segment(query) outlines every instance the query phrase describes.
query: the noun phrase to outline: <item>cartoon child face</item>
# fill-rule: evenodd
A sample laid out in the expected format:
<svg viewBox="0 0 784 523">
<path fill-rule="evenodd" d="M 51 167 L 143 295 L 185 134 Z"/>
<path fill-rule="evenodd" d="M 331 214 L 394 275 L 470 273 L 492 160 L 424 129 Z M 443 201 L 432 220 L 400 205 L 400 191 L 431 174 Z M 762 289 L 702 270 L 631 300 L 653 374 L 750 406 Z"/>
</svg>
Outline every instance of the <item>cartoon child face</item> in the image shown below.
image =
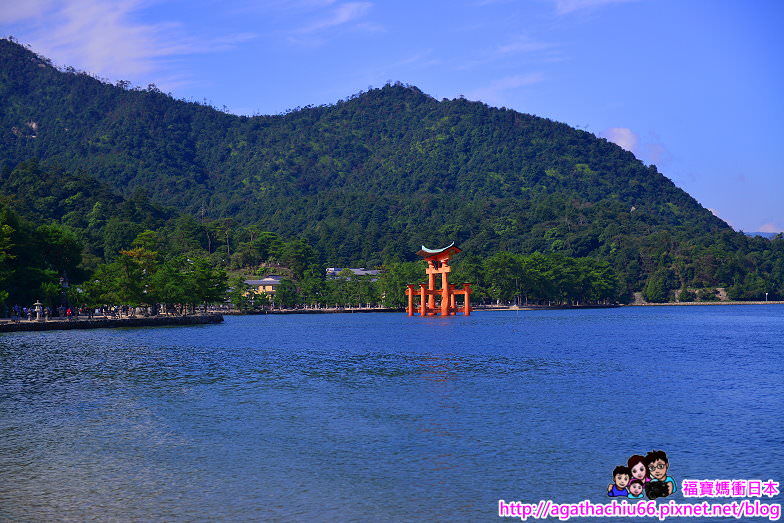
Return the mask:
<svg viewBox="0 0 784 523">
<path fill-rule="evenodd" d="M 629 475 L 620 473 L 614 476 L 614 482 L 616 486 L 620 489 L 624 489 L 628 484 L 630 480 Z"/>
<path fill-rule="evenodd" d="M 646 473 L 646 468 L 644 462 L 639 462 L 631 468 L 632 477 L 637 479 L 644 480 Z"/>
<path fill-rule="evenodd" d="M 667 470 L 669 465 L 661 459 L 657 459 L 656 461 L 652 462 L 649 466 L 650 473 L 651 477 L 655 479 L 662 480 L 666 477 Z"/>
<path fill-rule="evenodd" d="M 643 485 L 640 483 L 636 482 L 630 485 L 629 486 L 629 492 L 634 496 L 639 496 L 643 491 Z"/>
</svg>

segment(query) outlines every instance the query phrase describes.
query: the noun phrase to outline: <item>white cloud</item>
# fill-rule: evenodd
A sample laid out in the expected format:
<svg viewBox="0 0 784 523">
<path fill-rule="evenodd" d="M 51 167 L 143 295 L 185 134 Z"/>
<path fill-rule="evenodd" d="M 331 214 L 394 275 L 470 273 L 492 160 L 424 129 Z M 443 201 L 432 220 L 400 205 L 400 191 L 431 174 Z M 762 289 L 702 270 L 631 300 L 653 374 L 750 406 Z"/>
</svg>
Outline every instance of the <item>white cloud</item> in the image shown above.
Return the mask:
<svg viewBox="0 0 784 523">
<path fill-rule="evenodd" d="M 466 97 L 473 100 L 477 100 L 496 105 L 503 105 L 506 103 L 505 98 L 505 92 L 536 84 L 545 80 L 544 74 L 540 72 L 532 72 L 534 73 L 516 75 L 500 79 L 490 84 L 466 93 Z"/>
<path fill-rule="evenodd" d="M 602 132 L 600 136 L 630 152 L 635 153 L 639 140 L 637 135 L 630 128 L 613 127 L 615 128 L 610 128 Z"/>
<path fill-rule="evenodd" d="M 777 233 L 784 232 L 784 227 L 775 223 L 770 223 L 762 224 L 758 229 L 759 232 L 772 233 Z"/>
<path fill-rule="evenodd" d="M 154 69 L 154 58 L 168 54 L 161 46 L 161 38 L 167 32 L 174 32 L 174 25 L 145 25 L 130 23 L 130 16 L 139 6 L 138 2 L 128 1 L 113 4 L 86 0 L 71 0 L 63 5 L 57 13 L 48 16 L 59 18 L 58 22 L 48 29 L 45 36 L 40 34 L 34 43 L 34 47 L 39 48 L 45 55 L 57 58 L 64 55 L 77 57 L 78 63 L 90 71 L 114 77 L 146 73 Z"/>
<path fill-rule="evenodd" d="M 668 165 L 672 160 L 672 156 L 669 150 L 659 142 L 658 136 L 653 133 L 648 137 L 654 141 L 644 141 L 640 139 L 639 135 L 629 128 L 623 127 L 613 127 L 603 131 L 598 135 L 632 153 L 639 159 L 648 165 L 664 166 Z"/>
<path fill-rule="evenodd" d="M 251 33 L 226 35 L 213 39 L 194 38 L 186 34 L 179 24 L 170 22 L 147 24 L 138 21 L 139 14 L 149 3 L 144 0 L 67 0 L 55 3 L 44 0 L 34 0 L 35 8 L 9 10 L 4 7 L 0 18 L 9 18 L 13 15 L 23 31 L 15 36 L 24 43 L 30 43 L 34 50 L 61 65 L 71 65 L 89 72 L 114 79 L 141 79 L 164 69 L 164 61 L 172 56 L 225 50 L 254 37 Z"/>
<path fill-rule="evenodd" d="M 613 4 L 630 2 L 636 0 L 554 0 L 556 9 L 559 15 L 563 15 L 582 10 L 599 8 L 608 5 Z"/>
</svg>

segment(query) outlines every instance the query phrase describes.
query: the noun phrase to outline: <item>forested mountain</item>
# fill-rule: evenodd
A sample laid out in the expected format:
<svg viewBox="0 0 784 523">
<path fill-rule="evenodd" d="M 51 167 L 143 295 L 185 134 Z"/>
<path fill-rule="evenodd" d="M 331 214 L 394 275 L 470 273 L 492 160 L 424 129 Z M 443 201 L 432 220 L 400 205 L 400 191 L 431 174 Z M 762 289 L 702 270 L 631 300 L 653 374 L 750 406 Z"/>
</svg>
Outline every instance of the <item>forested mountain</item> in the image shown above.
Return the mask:
<svg viewBox="0 0 784 523">
<path fill-rule="evenodd" d="M 203 104 L 177 100 L 151 86 L 141 89 L 121 81 L 115 86 L 73 69 L 59 69 L 14 41 L 0 40 L 0 155 L 4 176 L 0 194 L 34 208 L 50 205 L 37 185 L 26 188 L 14 172 L 35 157 L 47 173 L 62 172 L 74 191 L 88 178 L 97 182 L 54 219 L 86 225 L 99 200 L 105 208 L 113 198 L 121 198 L 128 211 L 114 220 L 163 220 L 179 211 L 207 220 L 231 219 L 225 227 L 251 225 L 287 238 L 299 238 L 315 248 L 322 262 L 332 265 L 372 266 L 393 259 L 412 259 L 419 245 L 440 246 L 456 240 L 466 252 L 485 257 L 500 251 L 553 253 L 606 260 L 619 274 L 622 296 L 652 285 L 663 292 L 688 287 L 761 285 L 784 294 L 784 250 L 779 239 L 749 238 L 736 232 L 651 166 L 645 166 L 630 153 L 605 140 L 554 121 L 461 99 L 438 101 L 414 87 L 397 84 L 371 90 L 327 106 L 298 108 L 282 115 L 246 117 L 230 115 Z M 132 202 L 142 207 L 147 194 L 150 214 L 130 218 Z M 40 179 L 64 190 L 67 184 Z"/>
</svg>

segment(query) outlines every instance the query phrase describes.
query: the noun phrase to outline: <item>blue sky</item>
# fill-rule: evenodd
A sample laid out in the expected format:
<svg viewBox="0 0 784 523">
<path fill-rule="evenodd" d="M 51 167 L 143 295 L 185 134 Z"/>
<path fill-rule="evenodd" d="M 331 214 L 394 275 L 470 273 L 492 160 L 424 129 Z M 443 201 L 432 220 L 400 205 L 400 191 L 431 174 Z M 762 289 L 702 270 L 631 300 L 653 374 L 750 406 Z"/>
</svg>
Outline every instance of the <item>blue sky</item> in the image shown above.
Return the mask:
<svg viewBox="0 0 784 523">
<path fill-rule="evenodd" d="M 784 160 L 778 158 L 784 136 L 784 2 L 773 0 L 456 0 L 445 1 L 237 0 L 28 0 L 0 3 L 0 35 L 11 35 L 61 66 L 70 65 L 113 81 L 124 80 L 143 86 L 152 83 L 179 98 L 208 102 L 239 114 L 275 114 L 301 105 L 329 103 L 391 80 L 412 84 L 438 99 L 460 96 L 557 120 L 607 138 L 635 153 L 645 164 L 656 164 L 660 171 L 737 229 L 772 232 L 784 230 Z"/>
</svg>

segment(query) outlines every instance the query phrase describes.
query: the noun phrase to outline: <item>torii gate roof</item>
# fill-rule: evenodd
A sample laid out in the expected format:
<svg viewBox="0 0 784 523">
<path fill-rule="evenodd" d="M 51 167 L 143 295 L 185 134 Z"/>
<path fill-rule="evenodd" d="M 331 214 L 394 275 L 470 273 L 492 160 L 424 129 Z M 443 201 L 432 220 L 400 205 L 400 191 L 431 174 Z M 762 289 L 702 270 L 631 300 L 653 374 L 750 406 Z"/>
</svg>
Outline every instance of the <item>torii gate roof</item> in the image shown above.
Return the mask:
<svg viewBox="0 0 784 523">
<path fill-rule="evenodd" d="M 429 249 L 422 245 L 421 250 L 416 253 L 425 258 L 427 258 L 441 254 L 453 255 L 462 252 L 462 250 L 455 246 L 455 242 L 453 242 L 446 247 L 439 249 Z"/>
</svg>

